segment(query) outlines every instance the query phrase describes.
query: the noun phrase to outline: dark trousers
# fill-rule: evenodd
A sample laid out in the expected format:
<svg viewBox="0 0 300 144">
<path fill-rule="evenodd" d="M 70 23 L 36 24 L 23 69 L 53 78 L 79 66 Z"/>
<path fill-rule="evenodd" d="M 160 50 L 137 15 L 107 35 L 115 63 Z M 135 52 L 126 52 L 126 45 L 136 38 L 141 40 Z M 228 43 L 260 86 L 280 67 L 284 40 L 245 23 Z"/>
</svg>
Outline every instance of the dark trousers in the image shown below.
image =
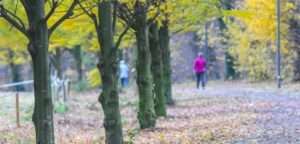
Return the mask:
<svg viewBox="0 0 300 144">
<path fill-rule="evenodd" d="M 121 82 L 122 86 L 123 87 L 127 86 L 128 82 L 128 78 L 121 78 Z"/>
<path fill-rule="evenodd" d="M 197 87 L 198 89 L 201 81 L 202 87 L 203 88 L 205 88 L 204 73 L 205 72 L 199 72 L 201 73 L 196 73 L 197 83 Z"/>
</svg>

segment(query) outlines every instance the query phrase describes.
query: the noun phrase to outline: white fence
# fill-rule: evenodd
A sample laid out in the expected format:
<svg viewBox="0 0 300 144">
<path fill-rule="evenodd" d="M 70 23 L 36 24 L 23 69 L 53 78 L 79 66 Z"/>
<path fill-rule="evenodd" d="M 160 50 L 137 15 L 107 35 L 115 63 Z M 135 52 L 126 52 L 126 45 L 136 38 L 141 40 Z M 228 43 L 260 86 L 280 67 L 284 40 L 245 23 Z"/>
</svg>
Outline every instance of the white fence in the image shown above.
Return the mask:
<svg viewBox="0 0 300 144">
<path fill-rule="evenodd" d="M 56 102 L 63 102 L 63 103 L 67 102 L 67 95 L 69 94 L 70 90 L 70 82 L 68 79 L 64 80 L 59 79 L 57 76 L 58 75 L 54 75 L 52 76 L 51 77 L 51 92 L 53 99 L 53 104 L 55 105 Z M 16 124 L 18 128 L 20 126 L 20 122 L 19 105 L 19 96 L 21 93 L 17 91 L 18 92 L 12 92 L 8 94 L 2 95 L 0 95 L 0 99 L 3 98 L 14 96 L 15 96 L 15 100 L 16 118 Z M 32 80 L 27 80 L 25 81 L 12 83 L 0 85 L 0 90 L 6 88 L 14 87 L 24 85 L 32 84 L 35 82 Z"/>
</svg>

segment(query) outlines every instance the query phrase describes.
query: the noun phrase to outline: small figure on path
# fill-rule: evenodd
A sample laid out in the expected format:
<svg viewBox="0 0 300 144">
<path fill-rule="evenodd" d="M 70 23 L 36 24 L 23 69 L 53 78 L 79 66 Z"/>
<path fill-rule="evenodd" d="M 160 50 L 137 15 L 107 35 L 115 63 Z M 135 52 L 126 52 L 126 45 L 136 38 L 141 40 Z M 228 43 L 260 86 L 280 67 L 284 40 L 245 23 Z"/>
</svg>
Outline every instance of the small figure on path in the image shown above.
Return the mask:
<svg viewBox="0 0 300 144">
<path fill-rule="evenodd" d="M 199 89 L 200 80 L 202 83 L 202 87 L 204 90 L 205 86 L 204 75 L 206 68 L 206 60 L 202 57 L 202 53 L 198 53 L 198 57 L 194 60 L 194 65 L 193 65 L 195 76 L 196 74 L 197 82 L 197 88 Z"/>
<path fill-rule="evenodd" d="M 121 60 L 120 63 L 120 67 L 119 65 L 120 71 L 120 76 L 122 87 L 123 89 L 126 85 L 127 87 L 129 75 L 129 69 L 124 60 Z"/>
</svg>

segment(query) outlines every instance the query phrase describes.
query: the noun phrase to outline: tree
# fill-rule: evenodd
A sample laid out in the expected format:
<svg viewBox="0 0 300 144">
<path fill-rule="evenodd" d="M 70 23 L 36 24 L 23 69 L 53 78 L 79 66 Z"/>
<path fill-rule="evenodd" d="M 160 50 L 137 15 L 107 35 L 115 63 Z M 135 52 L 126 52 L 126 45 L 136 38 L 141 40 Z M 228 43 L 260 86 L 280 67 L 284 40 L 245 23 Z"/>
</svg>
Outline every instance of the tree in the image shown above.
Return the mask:
<svg viewBox="0 0 300 144">
<path fill-rule="evenodd" d="M 153 94 L 153 81 L 151 73 L 151 55 L 149 47 L 149 34 L 148 36 L 149 30 L 149 26 L 157 17 L 159 13 L 156 11 L 150 13 L 152 7 L 154 10 L 158 10 L 163 1 L 157 0 L 148 0 L 144 1 L 136 0 L 124 0 L 119 7 L 119 14 L 118 16 L 134 30 L 137 42 L 137 62 L 136 66 L 137 72 L 137 82 L 139 93 L 139 107 L 138 118 L 140 125 L 141 129 L 150 128 L 155 127 L 156 120 L 156 116 L 155 112 Z"/>
<path fill-rule="evenodd" d="M 237 74 L 234 67 L 235 65 L 235 61 L 234 57 L 230 54 L 228 49 L 228 45 L 226 41 L 227 40 L 222 40 L 222 45 L 224 46 L 225 56 L 225 80 L 232 79 L 233 79 L 237 78 Z M 227 39 L 226 33 L 227 27 L 225 22 L 224 21 L 224 17 L 219 17 L 218 20 L 219 26 L 221 33 L 221 37 L 222 35 L 223 39 Z M 231 10 L 232 8 L 232 0 L 221 0 L 223 10 Z"/>
<path fill-rule="evenodd" d="M 118 84 L 119 76 L 119 71 L 118 48 L 122 39 L 128 31 L 129 27 L 124 28 L 123 32 L 119 35 L 117 41 L 114 41 L 114 37 L 116 32 L 117 14 L 117 10 L 116 6 L 118 5 L 117 1 L 103 0 L 104 1 L 92 2 L 94 1 L 84 3 L 80 5 L 86 15 L 90 17 L 95 27 L 99 44 L 101 49 L 98 56 L 99 60 L 97 67 L 101 76 L 102 88 L 102 92 L 99 97 L 98 101 L 101 103 L 104 113 L 104 125 L 106 137 L 105 143 L 119 144 L 123 143 L 121 118 L 119 104 Z M 88 6 L 97 8 L 96 10 L 88 9 Z M 95 14 L 97 10 L 97 15 Z"/>
<path fill-rule="evenodd" d="M 171 78 L 172 70 L 171 66 L 170 45 L 169 26 L 169 22 L 166 15 L 166 21 L 165 19 L 162 23 L 162 25 L 159 30 L 159 39 L 160 37 L 159 43 L 162 53 L 163 74 L 163 92 L 165 99 L 166 104 L 171 105 L 175 104 L 174 103 L 174 101 L 172 97 L 172 85 Z"/>
<path fill-rule="evenodd" d="M 58 29 L 54 32 L 52 38 L 51 36 L 50 48 L 51 56 L 50 58 L 56 69 L 61 78 L 62 78 L 62 74 L 63 72 L 61 64 L 62 64 L 60 56 L 64 53 L 63 52 L 67 51 L 73 56 L 75 63 L 75 68 L 77 72 L 77 80 L 82 80 L 83 72 L 83 64 L 82 53 L 89 50 L 90 46 L 89 43 L 93 42 L 94 37 L 91 33 L 95 31 L 93 27 L 87 27 L 87 25 L 91 25 L 92 24 L 89 20 L 89 18 L 84 16 L 82 13 L 83 13 L 80 9 L 76 9 L 75 11 L 74 9 L 74 16 L 70 17 L 67 21 L 64 21 Z M 64 13 L 56 13 L 51 17 L 57 18 L 61 17 Z M 64 8 L 58 8 L 57 11 L 64 11 Z M 55 21 L 53 20 L 49 23 L 54 23 Z"/>
<path fill-rule="evenodd" d="M 166 1 L 161 7 L 161 13 L 158 18 L 160 26 L 159 31 L 160 45 L 162 52 L 163 74 L 163 84 L 164 90 L 165 102 L 170 105 L 174 104 L 174 101 L 172 97 L 172 82 L 171 77 L 172 73 L 171 62 L 171 56 L 170 41 L 171 37 L 179 33 L 183 33 L 189 31 L 198 31 L 199 27 L 208 21 L 218 16 L 218 9 L 216 6 L 220 4 L 218 0 L 205 1 L 201 2 L 197 1 L 181 0 L 183 1 Z"/>
<path fill-rule="evenodd" d="M 299 47 L 300 43 L 299 39 L 300 39 L 300 2 L 297 2 L 297 0 L 289 0 L 289 2 L 293 4 L 296 7 L 289 11 L 290 14 L 287 21 L 288 25 L 288 42 L 289 40 L 288 46 L 293 52 L 294 50 L 296 54 L 295 59 L 293 63 L 293 72 L 294 70 L 293 80 L 298 81 L 300 81 L 300 49 Z"/>
<path fill-rule="evenodd" d="M 162 54 L 159 41 L 160 38 L 159 37 L 158 25 L 157 23 L 153 23 L 150 25 L 149 32 L 149 47 L 151 54 L 152 61 L 151 64 L 151 69 L 154 82 L 154 86 L 155 104 L 155 111 L 157 116 L 166 116 L 165 99 L 163 91 L 164 90 L 163 79 L 162 58 Z"/>
<path fill-rule="evenodd" d="M 35 126 L 36 136 L 36 143 L 40 143 L 47 144 L 55 143 L 54 139 L 53 118 L 53 105 L 52 103 L 49 64 L 49 52 L 48 54 L 49 39 L 54 30 L 58 27 L 61 23 L 72 15 L 72 11 L 77 4 L 77 0 L 72 1 L 74 2 L 67 1 L 68 8 L 65 14 L 59 19 L 48 29 L 47 22 L 56 9 L 61 4 L 57 1 L 49 1 L 45 3 L 44 1 L 20 0 L 21 4 L 18 3 L 18 1 L 5 1 L 0 4 L 0 18 L 4 19 L 23 34 L 26 36 L 29 41 L 28 46 L 28 50 L 31 56 L 33 64 L 34 78 L 34 91 L 35 103 L 33 117 L 33 122 Z M 20 17 L 20 15 L 26 15 L 27 19 L 26 23 L 24 23 L 23 17 Z M 46 15 L 46 7 L 49 3 L 50 9 Z M 13 3 L 15 10 L 12 11 L 10 6 Z M 17 12 L 21 13 L 18 17 Z M 26 27 L 27 22 L 28 24 Z"/>
<path fill-rule="evenodd" d="M 0 59 L 1 63 L 0 65 L 8 65 L 10 68 L 11 76 L 11 82 L 18 82 L 22 81 L 21 69 L 21 65 L 25 63 L 26 63 L 27 59 L 28 59 L 28 55 L 25 54 L 26 50 L 26 44 L 27 42 L 25 38 L 22 34 L 18 33 L 17 30 L 13 29 L 7 29 L 7 27 L 9 27 L 8 23 L 1 19 L 0 20 L 0 25 L 2 26 L 0 29 Z M 12 88 L 14 89 L 12 90 L 19 91 L 25 90 L 23 86 L 17 86 Z"/>
<path fill-rule="evenodd" d="M 82 79 L 83 74 L 82 61 L 83 61 L 82 58 L 82 46 L 80 45 L 76 45 L 72 48 L 67 50 L 69 50 L 69 51 L 72 55 L 75 61 L 76 65 L 77 76 L 78 81 L 81 81 Z"/>
</svg>

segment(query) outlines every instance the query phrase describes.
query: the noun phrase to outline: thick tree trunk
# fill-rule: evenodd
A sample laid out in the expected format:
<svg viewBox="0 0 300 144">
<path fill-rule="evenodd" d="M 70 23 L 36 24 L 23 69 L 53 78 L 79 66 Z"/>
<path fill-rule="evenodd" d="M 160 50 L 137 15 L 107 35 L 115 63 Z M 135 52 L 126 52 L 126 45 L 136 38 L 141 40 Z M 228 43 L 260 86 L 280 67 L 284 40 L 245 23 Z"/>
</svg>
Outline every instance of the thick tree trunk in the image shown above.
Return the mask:
<svg viewBox="0 0 300 144">
<path fill-rule="evenodd" d="M 142 4 L 141 2 L 137 2 L 135 6 L 135 14 L 136 34 L 138 54 L 136 69 L 137 69 L 137 83 L 139 91 L 139 107 L 138 118 L 140 125 L 141 129 L 150 128 L 155 128 L 156 118 L 154 106 L 153 89 L 153 85 L 151 73 L 151 56 L 149 48 L 148 33 L 148 27 L 146 21 L 146 10 Z"/>
<path fill-rule="evenodd" d="M 98 39 L 101 46 L 101 55 L 99 58 L 98 68 L 100 72 L 102 80 L 103 91 L 99 97 L 99 102 L 101 103 L 104 113 L 105 118 L 104 119 L 104 125 L 105 129 L 106 139 L 105 143 L 110 144 L 123 144 L 122 129 L 121 118 L 119 106 L 118 84 L 119 72 L 118 67 L 119 69 L 119 64 L 117 50 L 114 46 L 114 36 L 112 26 L 113 25 L 112 20 L 112 8 L 111 3 L 107 1 L 102 2 L 98 3 L 99 17 L 100 19 L 99 24 L 99 28 L 97 32 L 98 34 Z"/>
<path fill-rule="evenodd" d="M 63 74 L 62 59 L 63 59 L 62 56 L 62 50 L 60 48 L 56 48 L 56 54 L 54 56 L 54 66 L 57 72 L 57 76 L 61 79 L 63 78 Z"/>
<path fill-rule="evenodd" d="M 34 93 L 35 101 L 33 117 L 33 122 L 35 127 L 36 135 L 36 143 L 41 144 L 51 144 L 55 143 L 54 138 L 53 115 L 53 107 L 51 93 L 50 68 L 48 48 L 49 45 L 48 40 L 48 29 L 46 23 L 42 22 L 45 17 L 44 1 L 32 0 L 27 0 L 26 2 L 30 11 L 27 11 L 27 14 L 29 22 L 30 30 L 29 28 L 30 42 L 28 46 L 28 49 L 31 55 L 33 63 L 34 75 Z"/>
<path fill-rule="evenodd" d="M 174 103 L 174 101 L 172 97 L 172 87 L 171 76 L 172 72 L 171 65 L 170 48 L 169 45 L 170 39 L 168 27 L 168 22 L 166 21 L 163 22 L 163 27 L 162 27 L 159 29 L 160 47 L 162 51 L 162 55 L 163 71 L 163 78 L 164 84 L 163 86 L 164 90 L 165 102 L 169 105 L 173 105 Z"/>
<path fill-rule="evenodd" d="M 81 49 L 81 45 L 76 45 L 74 48 L 69 50 L 71 54 L 72 54 L 76 64 L 76 69 L 78 77 L 78 81 L 81 81 L 82 79 L 83 74 L 82 63 L 82 58 Z"/>
<path fill-rule="evenodd" d="M 149 36 L 149 43 L 152 61 L 151 65 L 151 69 L 153 77 L 154 83 L 155 107 L 155 111 L 157 116 L 166 116 L 166 111 L 163 92 L 163 80 L 162 61 L 162 57 L 161 50 L 159 45 L 159 41 L 158 28 L 157 24 L 151 24 L 149 31 L 150 34 L 151 32 L 151 36 Z"/>
</svg>

